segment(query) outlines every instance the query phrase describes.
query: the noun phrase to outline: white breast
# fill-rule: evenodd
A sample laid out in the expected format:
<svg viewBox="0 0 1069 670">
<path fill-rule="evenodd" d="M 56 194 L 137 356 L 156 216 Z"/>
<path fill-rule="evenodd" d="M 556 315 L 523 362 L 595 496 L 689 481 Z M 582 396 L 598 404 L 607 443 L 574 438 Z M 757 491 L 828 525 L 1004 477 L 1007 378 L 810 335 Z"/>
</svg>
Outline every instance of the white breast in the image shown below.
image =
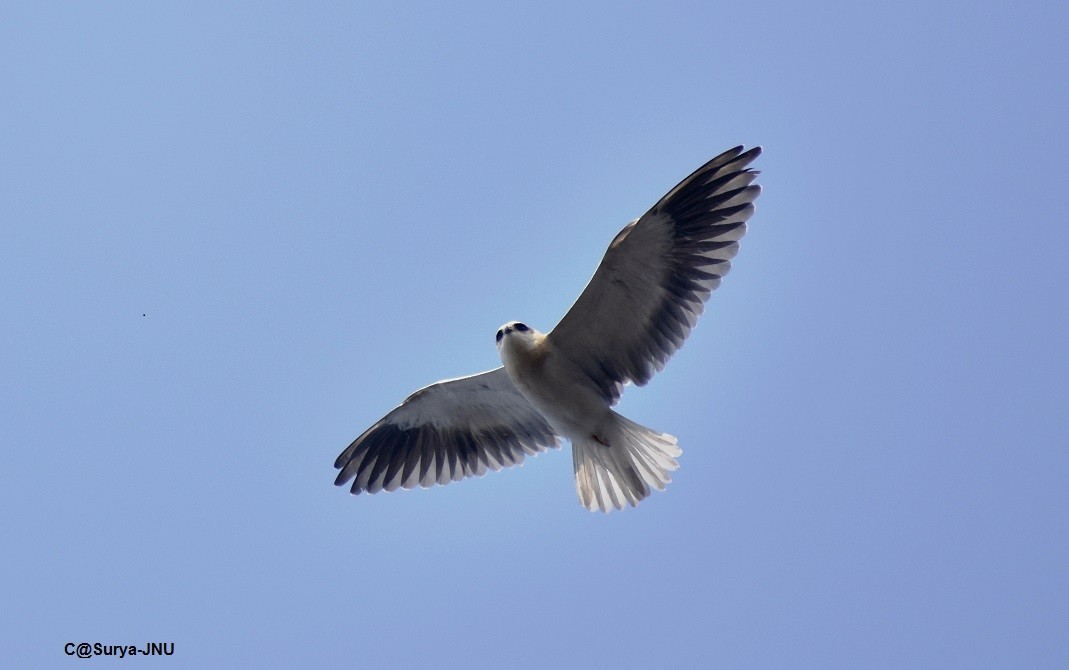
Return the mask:
<svg viewBox="0 0 1069 670">
<path fill-rule="evenodd" d="M 519 390 L 544 416 L 556 431 L 573 441 L 577 438 L 587 438 L 596 433 L 611 412 L 595 385 L 578 366 L 555 350 L 541 333 L 535 335 L 511 333 L 503 338 L 499 350 L 506 372 Z"/>
</svg>

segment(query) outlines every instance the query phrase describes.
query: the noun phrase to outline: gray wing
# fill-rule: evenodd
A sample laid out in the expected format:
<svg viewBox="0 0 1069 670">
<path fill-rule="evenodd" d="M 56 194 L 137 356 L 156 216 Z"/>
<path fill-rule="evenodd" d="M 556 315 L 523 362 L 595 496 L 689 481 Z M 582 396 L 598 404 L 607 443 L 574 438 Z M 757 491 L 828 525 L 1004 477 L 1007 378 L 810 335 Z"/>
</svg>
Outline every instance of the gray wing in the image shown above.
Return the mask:
<svg viewBox="0 0 1069 670">
<path fill-rule="evenodd" d="M 704 308 L 704 303 L 731 267 L 730 261 L 736 254 L 761 187 L 753 184 L 758 172 L 745 167 L 760 154 L 760 146 L 744 152 L 741 145 L 716 156 L 675 187 L 642 217 L 630 223 L 616 236 L 586 288 L 548 338 L 596 383 L 607 402 L 616 403 L 625 383 L 645 384 L 684 342 Z"/>
<path fill-rule="evenodd" d="M 533 455 L 560 444 L 557 437 L 543 417 L 516 389 L 503 368 L 461 378 L 441 381 L 416 391 L 400 405 L 368 429 L 343 451 L 335 461 L 335 467 L 341 470 L 334 484 L 341 486 L 352 480 L 351 492 L 355 494 L 441 484 L 519 464 L 527 453 Z"/>
</svg>

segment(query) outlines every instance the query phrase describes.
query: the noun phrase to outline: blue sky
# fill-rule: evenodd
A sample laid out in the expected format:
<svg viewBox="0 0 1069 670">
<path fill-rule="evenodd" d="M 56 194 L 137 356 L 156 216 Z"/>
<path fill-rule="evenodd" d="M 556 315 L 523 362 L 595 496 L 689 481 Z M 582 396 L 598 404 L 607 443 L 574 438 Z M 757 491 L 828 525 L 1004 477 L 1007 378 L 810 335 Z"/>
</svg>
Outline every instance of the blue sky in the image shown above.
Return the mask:
<svg viewBox="0 0 1069 670">
<path fill-rule="evenodd" d="M 0 643 L 13 666 L 68 666 L 64 643 L 174 641 L 176 667 L 293 666 L 410 667 L 1054 667 L 1069 664 L 1069 319 L 1067 312 L 1069 54 L 1066 3 L 899 3 L 893 6 L 779 3 L 447 3 L 6 3 L 0 11 L 0 263 L 3 564 Z M 635 509 L 604 516 L 578 506 L 567 450 L 530 459 L 523 467 L 440 488 L 354 498 L 332 484 L 337 452 L 419 385 L 497 366 L 493 333 L 514 318 L 548 331 L 580 292 L 614 233 L 710 156 L 738 143 L 760 144 L 763 193 L 738 259 L 686 346 L 646 388 L 629 390 L 620 408 L 633 419 L 677 436 L 684 453 L 673 484 Z"/>
</svg>

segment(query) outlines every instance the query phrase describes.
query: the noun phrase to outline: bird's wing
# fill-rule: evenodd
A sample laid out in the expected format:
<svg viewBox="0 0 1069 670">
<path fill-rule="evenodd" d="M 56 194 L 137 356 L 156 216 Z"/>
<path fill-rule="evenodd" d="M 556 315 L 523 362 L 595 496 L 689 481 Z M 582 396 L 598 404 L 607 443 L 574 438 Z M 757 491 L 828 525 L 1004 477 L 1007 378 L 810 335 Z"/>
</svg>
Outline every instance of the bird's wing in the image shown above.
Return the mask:
<svg viewBox="0 0 1069 670">
<path fill-rule="evenodd" d="M 760 154 L 760 146 L 746 151 L 740 145 L 712 159 L 671 190 L 643 216 L 627 225 L 612 241 L 602 261 L 584 291 L 548 337 L 555 347 L 578 364 L 599 388 L 606 401 L 616 403 L 625 383 L 645 384 L 683 344 L 704 308 L 704 303 L 730 268 L 730 261 L 737 252 L 760 187 L 753 184 L 758 172 L 745 167 Z"/>
<path fill-rule="evenodd" d="M 340 454 L 334 464 L 340 471 L 334 484 L 341 486 L 352 480 L 351 492 L 355 494 L 441 484 L 519 464 L 527 453 L 533 455 L 560 444 L 555 434 L 542 416 L 516 389 L 503 367 L 474 375 L 438 382 L 417 391 L 362 434 Z"/>
</svg>

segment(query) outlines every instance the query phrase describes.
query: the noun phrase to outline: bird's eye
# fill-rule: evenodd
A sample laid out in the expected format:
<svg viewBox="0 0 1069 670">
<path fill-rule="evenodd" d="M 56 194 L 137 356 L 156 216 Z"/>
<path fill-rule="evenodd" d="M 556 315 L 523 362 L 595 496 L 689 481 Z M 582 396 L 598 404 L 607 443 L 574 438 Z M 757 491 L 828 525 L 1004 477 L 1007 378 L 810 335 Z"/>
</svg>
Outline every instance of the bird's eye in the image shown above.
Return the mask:
<svg viewBox="0 0 1069 670">
<path fill-rule="evenodd" d="M 496 342 L 500 342 L 503 337 L 504 333 L 503 329 L 499 329 L 496 334 Z"/>
<path fill-rule="evenodd" d="M 514 327 L 517 331 L 521 332 L 525 332 L 529 330 L 529 327 L 522 323 L 516 323 Z"/>
</svg>

